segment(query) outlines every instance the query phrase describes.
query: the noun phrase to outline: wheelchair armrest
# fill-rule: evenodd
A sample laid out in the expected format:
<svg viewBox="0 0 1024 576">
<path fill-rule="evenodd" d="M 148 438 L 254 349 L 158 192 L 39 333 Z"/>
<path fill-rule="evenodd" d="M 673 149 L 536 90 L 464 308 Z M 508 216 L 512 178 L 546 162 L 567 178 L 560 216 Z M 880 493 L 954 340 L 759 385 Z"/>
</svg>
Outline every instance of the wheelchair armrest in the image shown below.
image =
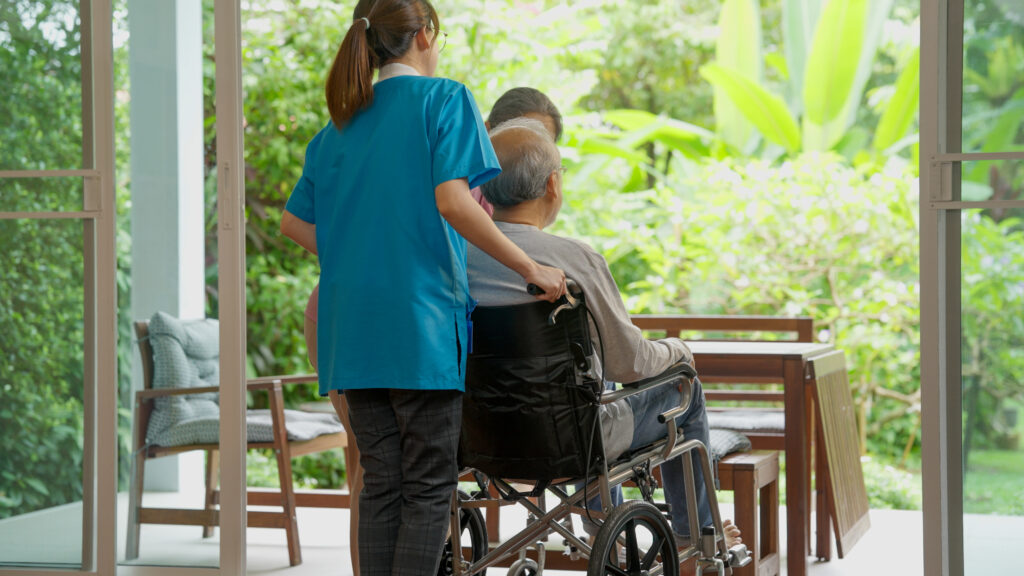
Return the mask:
<svg viewBox="0 0 1024 576">
<path fill-rule="evenodd" d="M 678 382 L 682 377 L 689 382 L 698 375 L 694 368 L 687 363 L 679 362 L 661 374 L 656 376 L 631 383 L 623 384 L 623 389 L 604 393 L 601 397 L 601 404 L 611 403 L 623 398 L 663 385 Z"/>
<path fill-rule="evenodd" d="M 633 388 L 642 387 L 659 381 L 659 383 L 668 378 L 674 378 L 678 376 L 685 376 L 691 379 L 697 376 L 697 372 L 689 363 L 683 362 L 678 362 L 661 374 L 656 376 L 631 383 L 626 383 L 622 385 L 627 388 Z"/>
</svg>

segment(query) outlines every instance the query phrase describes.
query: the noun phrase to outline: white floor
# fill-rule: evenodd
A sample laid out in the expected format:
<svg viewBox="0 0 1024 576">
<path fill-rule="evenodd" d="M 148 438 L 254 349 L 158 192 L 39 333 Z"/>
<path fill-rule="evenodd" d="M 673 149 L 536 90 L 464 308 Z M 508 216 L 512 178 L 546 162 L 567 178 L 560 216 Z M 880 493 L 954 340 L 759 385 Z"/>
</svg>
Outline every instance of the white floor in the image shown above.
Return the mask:
<svg viewBox="0 0 1024 576">
<path fill-rule="evenodd" d="M 304 563 L 290 569 L 283 530 L 248 529 L 248 574 L 284 576 L 350 576 L 351 572 L 348 562 L 348 510 L 300 509 L 298 514 Z M 864 574 L 922 576 L 922 519 L 920 511 L 873 510 L 871 514 L 872 527 L 845 559 L 822 563 L 810 562 L 809 576 L 858 576 Z M 23 561 L 75 562 L 80 554 L 81 528 L 81 506 L 74 504 L 0 521 L 0 565 Z M 1021 574 L 1020 560 L 1007 551 L 1024 549 L 1024 517 L 968 516 L 965 522 L 968 574 Z M 140 563 L 152 565 L 211 566 L 217 563 L 219 541 L 217 535 L 204 541 L 199 527 L 143 526 Z M 503 534 L 511 534 L 521 525 L 524 515 L 502 512 Z M 123 495 L 119 500 L 119 558 L 123 558 L 126 499 Z M 172 505 L 178 494 L 146 494 L 146 506 Z M 504 575 L 506 569 L 490 569 L 489 576 Z M 575 573 L 545 571 L 552 576 Z M 728 517 L 731 511 L 723 504 L 723 515 Z"/>
<path fill-rule="evenodd" d="M 921 513 L 916 511 L 874 510 L 872 514 L 872 528 L 845 559 L 816 564 L 809 558 L 808 576 L 857 576 L 875 574 L 884 575 L 923 576 L 922 560 L 923 554 Z M 349 576 L 353 573 L 348 565 L 347 542 L 334 545 L 333 528 L 344 529 L 347 525 L 347 511 L 302 510 L 299 518 L 304 560 L 303 565 L 289 569 L 282 537 L 274 533 L 260 535 L 260 546 L 254 550 L 252 543 L 256 535 L 249 531 L 250 543 L 248 558 L 250 574 L 282 576 Z M 518 516 L 502 512 L 503 534 L 511 534 L 523 521 L 525 514 Z M 488 569 L 487 576 L 503 576 L 507 570 L 503 568 Z M 544 573 L 553 576 L 584 574 L 582 572 L 548 571 Z M 1024 531 L 1024 518 L 1006 519 L 1017 523 L 1018 531 Z M 723 517 L 731 516 L 731 506 L 722 504 Z M 340 526 L 334 525 L 331 516 L 339 516 Z M 784 521 L 786 513 L 782 510 L 781 515 Z M 347 533 L 341 538 L 347 541 Z M 784 525 L 781 534 L 785 536 Z"/>
</svg>

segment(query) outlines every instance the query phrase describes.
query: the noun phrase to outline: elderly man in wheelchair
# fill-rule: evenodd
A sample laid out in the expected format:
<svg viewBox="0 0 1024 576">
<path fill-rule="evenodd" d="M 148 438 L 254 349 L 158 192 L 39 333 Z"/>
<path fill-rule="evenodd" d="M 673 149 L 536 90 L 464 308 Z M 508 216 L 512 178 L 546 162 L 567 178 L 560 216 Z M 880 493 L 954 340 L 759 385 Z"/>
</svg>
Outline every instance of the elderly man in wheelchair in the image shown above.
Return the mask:
<svg viewBox="0 0 1024 576">
<path fill-rule="evenodd" d="M 707 446 L 708 430 L 703 394 L 688 347 L 679 339 L 648 340 L 631 324 L 605 260 L 586 244 L 540 231 L 554 222 L 562 203 L 560 156 L 541 123 L 521 118 L 499 126 L 490 135 L 504 173 L 484 186 L 483 193 L 495 207 L 494 221 L 509 238 L 539 262 L 562 268 L 570 279 L 570 294 L 559 303 L 536 302 L 518 276 L 471 246 L 467 259 L 471 295 L 480 303 L 472 315 L 460 451 L 461 464 L 474 472 L 481 491 L 454 498 L 452 531 L 440 572 L 475 575 L 511 556 L 520 557 L 509 570 L 510 576 L 542 574 L 545 542 L 551 534 L 561 534 L 568 554 L 588 557 L 588 575 L 679 574 L 680 563 L 696 557 L 696 571 L 726 574 L 750 561 L 737 528 L 719 516 Z M 513 504 L 527 507 L 530 519 L 527 527 L 489 552 L 480 507 Z M 633 480 L 644 499 L 622 503 L 620 484 Z M 656 503 L 652 496 L 657 486 L 651 470 L 660 465 L 667 503 Z M 537 548 L 539 563 L 525 557 L 528 547 Z M 577 535 L 574 516 L 590 537 Z M 488 496 L 488 485 L 499 494 L 496 502 Z M 469 559 L 458 553 L 466 545 L 472 551 Z M 608 382 L 625 382 L 619 390 Z M 546 505 L 552 495 L 558 504 Z"/>
</svg>

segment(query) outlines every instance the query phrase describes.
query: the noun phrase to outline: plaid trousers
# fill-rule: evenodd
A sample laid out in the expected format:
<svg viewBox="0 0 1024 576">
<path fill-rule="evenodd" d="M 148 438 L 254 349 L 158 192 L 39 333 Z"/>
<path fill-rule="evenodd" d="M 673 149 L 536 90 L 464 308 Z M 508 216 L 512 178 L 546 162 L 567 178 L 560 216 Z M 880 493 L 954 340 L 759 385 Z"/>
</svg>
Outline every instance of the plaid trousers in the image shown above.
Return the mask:
<svg viewBox="0 0 1024 576">
<path fill-rule="evenodd" d="M 451 498 L 457 484 L 457 450 L 461 426 L 462 393 L 454 390 L 433 391 L 389 389 L 346 390 L 351 425 L 361 452 L 364 486 L 359 501 L 359 544 L 361 576 L 435 576 L 448 527 Z"/>
</svg>

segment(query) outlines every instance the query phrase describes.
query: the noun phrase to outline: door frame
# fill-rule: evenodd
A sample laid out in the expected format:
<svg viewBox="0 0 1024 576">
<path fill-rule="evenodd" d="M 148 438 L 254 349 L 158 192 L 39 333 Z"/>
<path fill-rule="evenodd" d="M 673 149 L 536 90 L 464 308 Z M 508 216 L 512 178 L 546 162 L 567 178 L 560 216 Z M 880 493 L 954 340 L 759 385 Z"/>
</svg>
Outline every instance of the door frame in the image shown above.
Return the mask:
<svg viewBox="0 0 1024 576">
<path fill-rule="evenodd" d="M 940 576 L 960 576 L 964 575 L 961 366 L 961 211 L 966 209 L 1005 208 L 1024 208 L 1024 201 L 961 201 L 960 188 L 961 167 L 964 162 L 990 160 L 1024 160 L 1024 153 L 962 153 L 962 112 L 964 0 L 922 0 L 920 17 L 921 37 L 920 108 L 920 308 L 921 357 L 924 574 Z"/>
<path fill-rule="evenodd" d="M 79 0 L 81 71 L 82 169 L 0 171 L 0 179 L 83 178 L 83 209 L 75 211 L 0 212 L 0 219 L 79 220 L 83 223 L 83 386 L 82 564 L 80 570 L 28 569 L 0 569 L 0 576 L 84 574 L 93 575 L 112 574 L 116 553 L 116 521 L 117 455 L 117 385 L 99 385 L 105 382 L 117 382 L 116 224 L 112 42 L 112 13 L 110 0 Z"/>
<path fill-rule="evenodd" d="M 206 568 L 117 565 L 118 428 L 117 353 L 116 216 L 113 51 L 113 13 L 111 0 L 80 0 L 82 75 L 82 126 L 83 170 L 0 170 L 0 179 L 71 177 L 83 178 L 83 207 L 80 211 L 4 212 L 0 205 L 0 219 L 75 219 L 83 221 L 84 346 L 83 411 L 83 559 L 81 570 L 0 568 L 0 576 L 115 576 L 235 576 L 246 573 L 246 484 L 245 361 L 246 337 L 244 180 L 243 167 L 240 0 L 218 0 L 215 5 L 217 142 L 219 294 L 235 296 L 220 302 L 220 376 L 221 429 L 220 568 Z"/>
</svg>

